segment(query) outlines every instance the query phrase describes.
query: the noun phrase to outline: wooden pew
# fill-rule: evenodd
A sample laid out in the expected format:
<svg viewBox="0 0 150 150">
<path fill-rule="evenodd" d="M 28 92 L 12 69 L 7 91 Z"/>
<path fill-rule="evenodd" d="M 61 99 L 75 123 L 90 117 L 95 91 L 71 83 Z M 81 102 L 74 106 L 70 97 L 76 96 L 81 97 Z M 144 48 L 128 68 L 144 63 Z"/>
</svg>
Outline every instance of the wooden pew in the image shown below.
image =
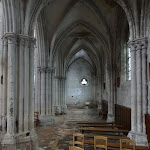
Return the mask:
<svg viewBox="0 0 150 150">
<path fill-rule="evenodd" d="M 90 124 L 101 125 L 105 124 L 103 125 L 109 124 L 114 125 L 116 123 L 114 122 L 77 122 L 77 124 Z"/>
<path fill-rule="evenodd" d="M 120 143 L 118 143 L 108 142 L 108 147 L 113 148 L 120 148 Z M 136 146 L 136 150 L 148 150 L 148 147 L 142 146 Z M 88 145 L 94 145 L 94 140 L 85 140 L 85 144 Z M 103 142 L 99 141 L 97 143 L 103 144 Z M 128 148 L 132 148 L 132 146 L 128 145 Z"/>
<path fill-rule="evenodd" d="M 130 130 L 118 129 L 112 129 L 98 128 L 78 128 L 78 130 L 82 131 L 82 135 L 85 131 L 98 132 L 107 132 L 120 133 L 128 133 L 129 131 Z"/>
<path fill-rule="evenodd" d="M 123 125 L 118 125 L 112 124 L 114 125 L 110 124 L 79 124 L 80 127 L 105 127 L 118 128 L 123 128 Z"/>
<path fill-rule="evenodd" d="M 101 134 L 99 135 L 104 136 L 111 140 L 115 140 L 126 139 L 130 139 L 126 136 L 112 135 Z M 94 136 L 98 136 L 98 133 L 97 135 L 91 134 L 84 134 L 85 138 L 89 138 L 94 139 Z"/>
</svg>

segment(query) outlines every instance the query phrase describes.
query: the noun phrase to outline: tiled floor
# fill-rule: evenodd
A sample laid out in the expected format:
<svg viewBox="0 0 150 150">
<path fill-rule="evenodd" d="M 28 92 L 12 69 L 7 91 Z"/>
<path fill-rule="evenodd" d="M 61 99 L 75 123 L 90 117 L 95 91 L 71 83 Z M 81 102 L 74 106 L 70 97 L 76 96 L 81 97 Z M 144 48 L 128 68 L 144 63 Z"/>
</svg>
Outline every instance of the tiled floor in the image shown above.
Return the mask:
<svg viewBox="0 0 150 150">
<path fill-rule="evenodd" d="M 39 146 L 44 149 L 47 150 L 67 150 L 70 148 L 68 147 L 72 145 L 72 137 L 73 133 L 78 132 L 76 124 L 77 121 L 86 121 L 93 122 L 104 121 L 98 115 L 96 111 L 96 109 L 90 109 L 84 108 L 86 109 L 78 109 L 74 108 L 70 109 L 69 108 L 67 115 L 57 116 L 56 119 L 56 123 L 54 126 L 48 127 L 37 127 L 36 131 L 37 131 L 39 138 Z M 86 148 L 85 150 L 93 150 L 93 147 L 88 147 L 90 148 Z"/>
</svg>

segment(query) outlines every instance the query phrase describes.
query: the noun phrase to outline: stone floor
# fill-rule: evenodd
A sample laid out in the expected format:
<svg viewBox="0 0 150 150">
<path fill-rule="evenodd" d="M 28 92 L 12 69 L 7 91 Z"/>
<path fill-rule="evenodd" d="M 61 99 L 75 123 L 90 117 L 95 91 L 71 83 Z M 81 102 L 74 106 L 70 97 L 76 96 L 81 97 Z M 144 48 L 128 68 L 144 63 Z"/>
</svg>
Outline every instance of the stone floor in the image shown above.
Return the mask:
<svg viewBox="0 0 150 150">
<path fill-rule="evenodd" d="M 81 109 L 73 108 L 68 110 L 67 115 L 63 115 L 59 116 L 56 117 L 56 123 L 54 126 L 48 127 L 37 127 L 36 130 L 38 134 L 39 138 L 39 146 L 44 149 L 47 150 L 69 150 L 69 146 L 73 145 L 72 144 L 72 137 L 73 133 L 78 132 L 76 124 L 76 122 L 81 121 L 86 121 L 93 122 L 104 121 L 98 115 L 96 111 L 96 109 L 87 109 L 89 108 Z M 92 147 L 88 147 L 84 149 L 86 150 L 94 150 L 92 145 Z"/>
</svg>

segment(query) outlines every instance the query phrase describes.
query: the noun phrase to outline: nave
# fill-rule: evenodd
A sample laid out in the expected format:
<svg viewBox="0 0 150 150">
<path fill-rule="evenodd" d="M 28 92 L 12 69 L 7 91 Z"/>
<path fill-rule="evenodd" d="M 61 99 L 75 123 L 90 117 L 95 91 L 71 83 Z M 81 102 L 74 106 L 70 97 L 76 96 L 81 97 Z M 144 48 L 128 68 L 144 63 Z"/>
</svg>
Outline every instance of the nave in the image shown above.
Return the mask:
<svg viewBox="0 0 150 150">
<path fill-rule="evenodd" d="M 114 132 L 125 133 L 130 140 L 135 141 L 136 146 L 147 146 L 150 142 L 150 43 L 150 0 L 0 0 L 0 145 L 3 150 L 38 150 L 39 146 L 43 148 L 39 140 L 38 134 L 40 137 L 40 141 L 45 138 L 42 134 L 42 126 L 51 126 L 52 130 L 48 130 L 48 134 L 53 134 L 54 127 L 63 119 L 60 117 L 71 115 L 67 113 L 71 107 L 81 108 L 89 104 L 98 112 L 107 123 L 115 121 L 115 125 L 123 125 L 125 129 L 109 130 L 102 128 L 102 124 L 98 124 L 101 129 L 97 129 L 89 124 L 89 125 L 79 127 L 82 133 L 91 132 Z M 81 113 L 72 115 L 68 120 L 72 122 L 80 121 L 79 117 Z M 97 112 L 91 116 L 97 116 Z M 47 138 L 48 142 L 52 140 Z M 59 130 L 62 126 L 58 126 Z"/>
<path fill-rule="evenodd" d="M 78 135 L 79 134 L 84 135 L 84 150 L 94 150 L 94 145 L 93 136 L 103 136 L 108 138 L 108 147 L 106 147 L 110 150 L 116 149 L 120 150 L 120 139 L 129 139 L 126 134 L 130 131 L 129 130 L 125 130 L 128 132 L 122 133 L 125 127 L 122 125 L 115 125 L 115 123 L 107 123 L 98 113 L 95 109 L 91 108 L 70 108 L 67 115 L 57 116 L 56 119 L 56 124 L 55 126 L 47 127 L 37 127 L 36 130 L 39 137 L 39 145 L 41 149 L 48 150 L 71 150 L 69 149 L 73 144 L 73 135 L 77 134 Z M 96 132 L 90 131 L 84 134 L 81 133 L 83 132 L 80 132 L 79 127 L 81 129 L 82 126 L 82 129 L 91 129 L 112 130 L 108 132 Z M 148 150 L 148 148 L 143 146 L 136 146 L 136 150 Z M 78 144 L 77 147 L 81 147 L 81 149 L 83 145 Z M 120 131 L 118 130 L 122 131 L 120 133 L 116 131 Z M 116 132 L 112 132 L 114 129 Z"/>
<path fill-rule="evenodd" d="M 69 146 L 72 146 L 73 142 L 72 143 L 73 137 L 73 133 L 78 132 L 77 126 L 76 123 L 79 122 L 83 121 L 90 122 L 100 121 L 105 122 L 105 120 L 102 120 L 95 109 L 85 109 L 73 108 L 69 108 L 67 114 L 65 115 L 57 116 L 55 121 L 56 125 L 48 127 L 37 127 L 36 130 L 39 137 L 39 147 L 43 148 L 47 150 L 57 150 L 55 149 L 64 150 L 69 150 Z"/>
</svg>

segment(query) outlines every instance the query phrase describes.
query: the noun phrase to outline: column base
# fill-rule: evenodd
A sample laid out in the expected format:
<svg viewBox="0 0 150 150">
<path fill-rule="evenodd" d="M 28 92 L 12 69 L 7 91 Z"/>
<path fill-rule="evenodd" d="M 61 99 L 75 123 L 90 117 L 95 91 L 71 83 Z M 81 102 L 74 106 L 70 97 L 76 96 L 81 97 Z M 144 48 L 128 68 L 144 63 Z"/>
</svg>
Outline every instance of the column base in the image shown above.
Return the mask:
<svg viewBox="0 0 150 150">
<path fill-rule="evenodd" d="M 4 138 L 3 139 L 1 145 L 2 143 L 2 150 L 18 150 L 16 149 L 24 150 L 28 149 L 29 150 L 38 150 L 38 137 L 35 131 L 36 130 L 32 130 L 32 131 L 25 132 L 17 135 L 16 136 L 8 135 L 10 134 L 5 134 Z"/>
<path fill-rule="evenodd" d="M 131 131 L 130 131 L 128 135 L 128 136 L 130 139 L 135 141 L 136 143 L 136 145 L 141 146 L 148 146 L 148 144 L 147 135 L 143 133 L 139 133 Z"/>
<path fill-rule="evenodd" d="M 34 150 L 33 149 L 37 150 L 38 148 L 38 137 L 35 131 L 36 130 L 33 130 L 28 132 L 24 133 L 26 132 L 19 134 L 18 135 L 18 139 L 17 142 L 18 140 L 17 144 L 18 142 L 17 147 L 18 148 L 21 150 L 25 150 L 26 148 L 30 150 Z"/>
<path fill-rule="evenodd" d="M 63 114 L 67 114 L 67 105 L 65 105 L 61 107 L 61 113 Z"/>
<path fill-rule="evenodd" d="M 113 114 L 108 114 L 107 117 L 107 122 L 114 122 L 115 120 L 115 115 Z"/>
<path fill-rule="evenodd" d="M 131 138 L 130 139 L 135 141 L 136 135 L 136 133 L 132 131 L 129 132 L 127 137 Z"/>
<path fill-rule="evenodd" d="M 56 115 L 60 115 L 61 113 L 61 107 L 59 106 L 54 106 L 54 114 Z"/>
<path fill-rule="evenodd" d="M 6 133 L 2 139 L 2 140 L 1 144 L 4 145 L 12 145 L 16 144 L 16 137 L 17 136 Z"/>
<path fill-rule="evenodd" d="M 39 126 L 50 126 L 55 124 L 55 117 L 51 115 L 45 115 L 43 116 L 39 116 Z"/>
</svg>

